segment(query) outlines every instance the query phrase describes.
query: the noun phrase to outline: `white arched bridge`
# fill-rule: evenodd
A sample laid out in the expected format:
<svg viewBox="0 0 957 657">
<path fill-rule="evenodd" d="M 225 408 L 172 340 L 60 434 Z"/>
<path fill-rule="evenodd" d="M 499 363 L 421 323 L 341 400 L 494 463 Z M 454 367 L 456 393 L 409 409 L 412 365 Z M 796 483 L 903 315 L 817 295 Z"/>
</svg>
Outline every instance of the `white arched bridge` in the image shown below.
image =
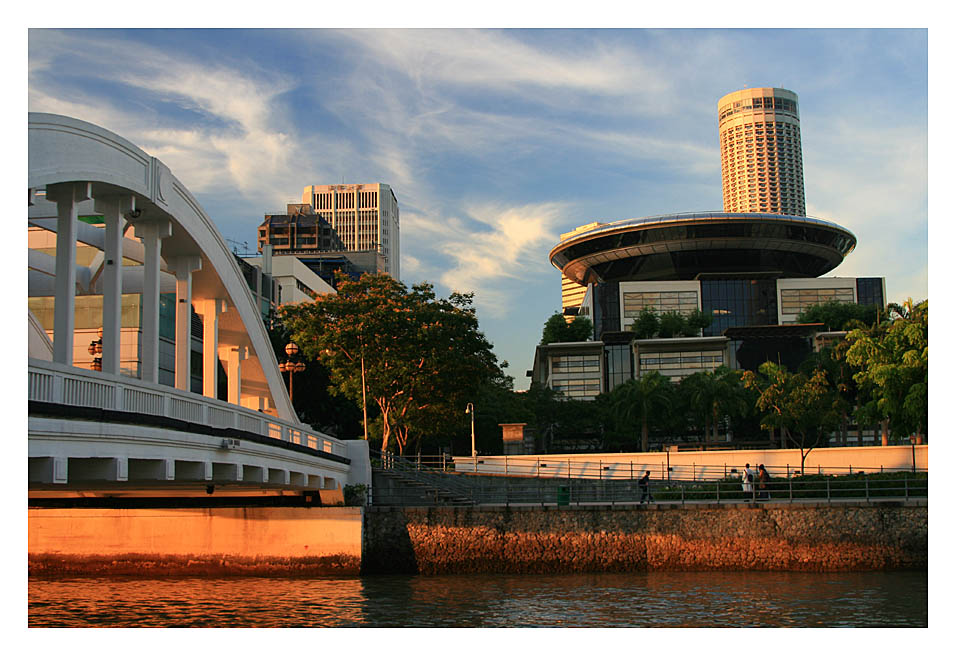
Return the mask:
<svg viewBox="0 0 957 657">
<path fill-rule="evenodd" d="M 261 299 L 201 205 L 163 163 L 114 133 L 64 115 L 29 114 L 29 324 L 28 447 L 30 497 L 206 495 L 302 495 L 371 480 L 365 441 L 341 441 L 298 422 L 262 319 Z"/>
</svg>

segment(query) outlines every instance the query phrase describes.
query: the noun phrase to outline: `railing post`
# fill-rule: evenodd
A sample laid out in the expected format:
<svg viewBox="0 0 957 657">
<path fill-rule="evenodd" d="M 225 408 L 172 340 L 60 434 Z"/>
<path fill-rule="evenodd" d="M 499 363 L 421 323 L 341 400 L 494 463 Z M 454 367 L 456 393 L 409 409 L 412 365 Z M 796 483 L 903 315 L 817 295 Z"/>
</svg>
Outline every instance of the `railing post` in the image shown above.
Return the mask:
<svg viewBox="0 0 957 657">
<path fill-rule="evenodd" d="M 829 504 L 830 502 L 830 485 L 829 487 L 830 480 L 826 478 L 825 480 L 826 484 L 826 498 L 828 502 Z"/>
<path fill-rule="evenodd" d="M 684 505 L 685 499 L 685 487 L 683 481 L 680 486 L 681 494 L 681 504 Z"/>
<path fill-rule="evenodd" d="M 908 499 L 908 481 L 906 477 L 904 479 L 904 483 L 905 501 L 909 500 Z"/>
<path fill-rule="evenodd" d="M 793 502 L 793 491 L 792 480 L 790 476 L 788 476 L 788 486 L 789 498 L 789 502 Z"/>
<path fill-rule="evenodd" d="M 869 484 L 867 475 L 865 473 L 865 498 L 869 503 Z"/>
<path fill-rule="evenodd" d="M 716 485 L 716 500 L 719 504 L 720 502 L 720 488 L 721 482 L 717 480 Z"/>
</svg>

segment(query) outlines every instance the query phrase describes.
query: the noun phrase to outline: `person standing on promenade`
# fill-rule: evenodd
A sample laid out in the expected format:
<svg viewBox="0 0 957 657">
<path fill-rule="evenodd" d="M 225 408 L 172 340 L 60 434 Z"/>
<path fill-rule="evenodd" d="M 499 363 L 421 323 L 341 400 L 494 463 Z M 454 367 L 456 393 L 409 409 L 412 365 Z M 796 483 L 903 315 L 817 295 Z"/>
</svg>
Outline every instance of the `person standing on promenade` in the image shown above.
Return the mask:
<svg viewBox="0 0 957 657">
<path fill-rule="evenodd" d="M 649 486 L 650 471 L 646 471 L 643 477 L 639 481 L 639 487 L 641 490 L 640 504 L 646 503 L 646 498 L 648 502 L 654 502 L 654 498 L 650 495 Z"/>
<path fill-rule="evenodd" d="M 759 499 L 770 499 L 770 495 L 767 487 L 770 477 L 763 464 L 759 464 L 758 469 L 758 474 L 757 478 L 759 483 Z"/>
<path fill-rule="evenodd" d="M 753 480 L 754 482 L 754 473 L 750 468 L 750 464 L 746 463 L 744 471 L 742 475 L 742 487 L 744 492 L 749 495 L 753 495 L 754 487 Z"/>
</svg>

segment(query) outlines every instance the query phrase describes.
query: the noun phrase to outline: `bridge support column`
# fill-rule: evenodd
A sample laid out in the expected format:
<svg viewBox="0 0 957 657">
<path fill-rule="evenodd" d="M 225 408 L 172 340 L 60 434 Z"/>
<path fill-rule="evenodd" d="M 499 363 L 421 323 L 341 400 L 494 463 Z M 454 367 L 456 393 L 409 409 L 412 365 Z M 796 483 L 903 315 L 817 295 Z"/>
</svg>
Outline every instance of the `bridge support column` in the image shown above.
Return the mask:
<svg viewBox="0 0 957 657">
<path fill-rule="evenodd" d="M 202 264 L 201 256 L 179 256 L 171 259 L 168 263 L 176 278 L 175 354 L 175 388 L 183 390 L 190 390 L 191 319 L 192 309 L 192 272 L 200 269 Z"/>
<path fill-rule="evenodd" d="M 78 204 L 92 197 L 92 183 L 63 183 L 47 187 L 47 198 L 57 204 L 57 229 L 55 266 L 56 270 L 55 283 L 54 330 L 54 362 L 72 366 L 75 319 L 76 266 L 76 253 Z"/>
<path fill-rule="evenodd" d="M 243 346 L 239 347 L 227 347 L 226 357 L 227 385 L 228 390 L 227 401 L 232 404 L 240 405 L 241 375 L 241 362 L 247 358 L 247 347 Z"/>
<path fill-rule="evenodd" d="M 94 209 L 104 215 L 105 227 L 105 238 L 103 268 L 102 367 L 104 373 L 119 374 L 121 355 L 121 323 L 123 260 L 123 235 L 127 214 L 135 211 L 135 195 L 96 198 L 94 202 Z"/>
<path fill-rule="evenodd" d="M 171 236 L 171 221 L 163 218 L 151 217 L 134 222 L 136 236 L 142 239 L 144 250 L 144 266 L 142 304 L 141 347 L 141 380 L 158 384 L 159 358 L 159 307 L 161 244 L 163 239 Z"/>
<path fill-rule="evenodd" d="M 212 398 L 218 398 L 218 366 L 220 358 L 218 340 L 218 316 L 225 311 L 225 299 L 204 299 L 198 304 L 199 312 L 203 319 L 203 395 Z"/>
</svg>

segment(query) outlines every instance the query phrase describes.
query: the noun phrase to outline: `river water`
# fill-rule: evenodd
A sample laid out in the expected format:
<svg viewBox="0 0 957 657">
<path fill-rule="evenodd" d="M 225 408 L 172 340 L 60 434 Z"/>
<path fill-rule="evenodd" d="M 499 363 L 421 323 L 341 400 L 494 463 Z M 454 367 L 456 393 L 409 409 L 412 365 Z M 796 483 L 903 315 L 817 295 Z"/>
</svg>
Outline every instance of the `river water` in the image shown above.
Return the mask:
<svg viewBox="0 0 957 657">
<path fill-rule="evenodd" d="M 385 576 L 340 578 L 191 578 L 145 579 L 90 578 L 55 580 L 29 579 L 28 622 L 30 627 L 580 627 L 922 627 L 928 626 L 927 572 L 814 573 L 768 572 L 646 572 L 578 575 Z"/>
</svg>

